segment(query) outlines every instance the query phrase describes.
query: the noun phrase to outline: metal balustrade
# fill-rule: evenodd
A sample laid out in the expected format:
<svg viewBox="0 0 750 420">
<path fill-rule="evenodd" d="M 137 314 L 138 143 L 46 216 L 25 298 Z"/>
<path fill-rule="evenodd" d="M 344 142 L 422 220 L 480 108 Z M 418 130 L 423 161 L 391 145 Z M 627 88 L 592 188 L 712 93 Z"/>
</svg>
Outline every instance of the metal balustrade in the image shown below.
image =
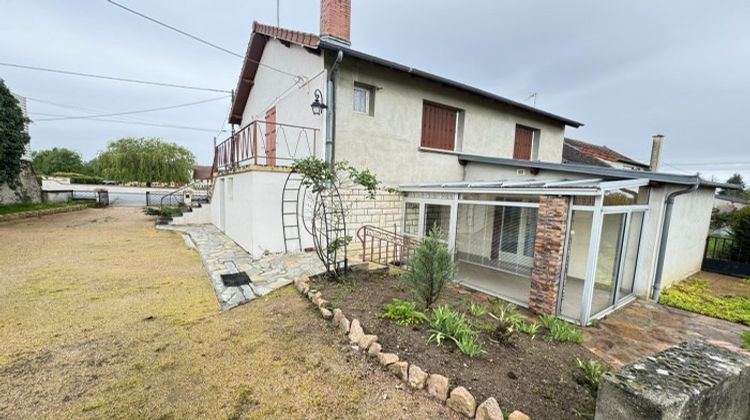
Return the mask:
<svg viewBox="0 0 750 420">
<path fill-rule="evenodd" d="M 318 129 L 309 127 L 259 120 L 255 120 L 240 129 L 227 139 L 215 146 L 215 154 L 213 166 L 214 173 L 250 165 L 279 166 L 290 166 L 296 160 L 317 155 L 317 145 Z"/>
<path fill-rule="evenodd" d="M 371 225 L 365 225 L 357 230 L 357 237 L 362 245 L 362 262 L 372 262 L 383 265 L 394 265 L 408 270 L 409 266 L 409 261 L 420 241 L 396 233 L 394 227 L 394 231 L 390 231 Z"/>
</svg>

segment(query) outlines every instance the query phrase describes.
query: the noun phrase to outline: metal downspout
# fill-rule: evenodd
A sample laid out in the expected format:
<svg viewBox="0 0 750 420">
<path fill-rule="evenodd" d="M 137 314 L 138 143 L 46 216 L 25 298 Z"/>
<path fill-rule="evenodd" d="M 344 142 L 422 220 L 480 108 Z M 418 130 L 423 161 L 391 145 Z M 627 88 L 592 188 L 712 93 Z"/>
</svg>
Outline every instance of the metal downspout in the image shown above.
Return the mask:
<svg viewBox="0 0 750 420">
<path fill-rule="evenodd" d="M 336 104 L 335 99 L 336 93 L 335 91 L 336 87 L 335 78 L 337 74 L 339 66 L 343 59 L 343 51 L 339 50 L 329 73 L 327 83 L 327 89 L 326 130 L 325 153 L 325 159 L 328 164 L 333 167 L 335 156 L 335 148 L 334 144 L 335 138 L 335 112 Z"/>
<path fill-rule="evenodd" d="M 696 179 L 696 183 L 689 188 L 672 192 L 667 197 L 665 201 L 666 205 L 662 229 L 662 233 L 659 245 L 659 251 L 657 260 L 657 264 L 654 283 L 651 296 L 651 300 L 658 301 L 661 290 L 664 264 L 666 249 L 666 245 L 668 240 L 669 230 L 673 205 L 676 197 L 696 191 L 700 185 L 700 181 Z"/>
</svg>

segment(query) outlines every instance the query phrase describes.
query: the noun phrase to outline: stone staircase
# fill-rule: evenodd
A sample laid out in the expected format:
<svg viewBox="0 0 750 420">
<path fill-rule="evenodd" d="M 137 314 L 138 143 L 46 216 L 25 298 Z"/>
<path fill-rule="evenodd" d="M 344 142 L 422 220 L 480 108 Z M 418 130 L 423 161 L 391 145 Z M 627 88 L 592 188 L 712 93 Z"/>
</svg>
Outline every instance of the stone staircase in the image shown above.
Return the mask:
<svg viewBox="0 0 750 420">
<path fill-rule="evenodd" d="M 191 211 L 185 212 L 180 216 L 173 217 L 170 223 L 172 225 L 186 225 L 209 224 L 211 223 L 211 203 L 204 203 L 199 206 L 192 207 Z"/>
</svg>

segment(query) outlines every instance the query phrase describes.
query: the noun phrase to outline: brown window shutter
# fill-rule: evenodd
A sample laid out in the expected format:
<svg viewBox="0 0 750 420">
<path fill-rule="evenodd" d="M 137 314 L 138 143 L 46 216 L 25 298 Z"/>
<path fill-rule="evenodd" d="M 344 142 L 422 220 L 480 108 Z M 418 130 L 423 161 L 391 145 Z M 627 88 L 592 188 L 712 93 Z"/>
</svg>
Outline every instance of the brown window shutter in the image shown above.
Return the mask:
<svg viewBox="0 0 750 420">
<path fill-rule="evenodd" d="M 421 142 L 421 146 L 424 147 L 448 150 L 454 150 L 455 146 L 456 131 L 457 111 L 452 109 L 425 103 L 423 105 Z"/>
<path fill-rule="evenodd" d="M 534 132 L 532 129 L 520 126 L 517 126 L 516 129 L 514 150 L 513 155 L 513 159 L 522 160 L 531 160 L 532 148 L 532 143 Z"/>
</svg>

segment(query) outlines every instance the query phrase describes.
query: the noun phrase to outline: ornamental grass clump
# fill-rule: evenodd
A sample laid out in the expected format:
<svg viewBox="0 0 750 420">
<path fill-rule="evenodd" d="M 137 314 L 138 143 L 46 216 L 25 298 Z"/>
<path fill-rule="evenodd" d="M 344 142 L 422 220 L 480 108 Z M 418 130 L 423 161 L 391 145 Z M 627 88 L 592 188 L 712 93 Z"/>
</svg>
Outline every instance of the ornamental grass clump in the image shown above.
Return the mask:
<svg viewBox="0 0 750 420">
<path fill-rule="evenodd" d="M 602 363 L 593 359 L 586 362 L 579 358 L 575 358 L 575 363 L 580 373 L 574 378 L 578 384 L 586 387 L 594 398 L 596 398 L 599 384 L 602 376 L 609 371 L 608 367 Z"/>
<path fill-rule="evenodd" d="M 496 325 L 492 333 L 493 339 L 502 344 L 508 344 L 512 339 L 521 329 L 524 324 L 525 318 L 522 314 L 518 313 L 516 305 L 497 300 L 492 302 L 490 310 L 490 316 L 496 320 Z"/>
<path fill-rule="evenodd" d="M 409 262 L 410 268 L 404 276 L 405 283 L 411 294 L 413 299 L 423 304 L 424 308 L 428 309 L 437 301 L 448 282 L 454 280 L 457 272 L 456 264 L 452 260 L 450 253 L 444 242 L 445 234 L 437 228 L 433 228 L 423 239 L 416 249 Z"/>
<path fill-rule="evenodd" d="M 567 322 L 552 316 L 544 315 L 539 318 L 540 323 L 547 331 L 545 338 L 548 341 L 568 342 L 581 343 L 583 340 L 583 335 L 575 326 Z"/>
<path fill-rule="evenodd" d="M 460 351 L 470 357 L 475 357 L 485 352 L 478 340 L 478 333 L 463 313 L 459 313 L 451 309 L 449 305 L 444 305 L 436 308 L 432 311 L 432 315 L 430 319 L 430 336 L 427 343 L 435 341 L 439 346 L 447 338 L 451 339 L 457 346 Z"/>
</svg>

